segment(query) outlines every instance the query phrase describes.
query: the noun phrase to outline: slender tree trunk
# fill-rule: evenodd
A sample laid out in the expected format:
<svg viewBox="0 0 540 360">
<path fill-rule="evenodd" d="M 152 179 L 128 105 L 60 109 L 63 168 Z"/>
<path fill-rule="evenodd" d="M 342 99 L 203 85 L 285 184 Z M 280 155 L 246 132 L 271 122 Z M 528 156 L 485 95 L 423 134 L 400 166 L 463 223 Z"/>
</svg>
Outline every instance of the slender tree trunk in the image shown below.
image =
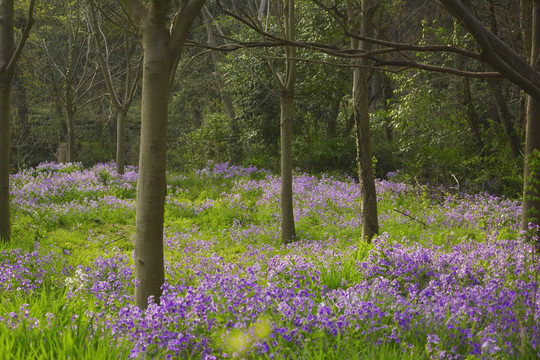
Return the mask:
<svg viewBox="0 0 540 360">
<path fill-rule="evenodd" d="M 389 103 L 393 97 L 394 92 L 391 78 L 385 74 L 381 74 L 383 78 L 383 108 L 388 111 Z M 393 133 L 394 127 L 391 119 L 389 116 L 385 116 L 385 130 L 386 140 L 390 142 L 393 141 Z"/>
<path fill-rule="evenodd" d="M 362 233 L 362 238 L 369 242 L 379 231 L 378 225 L 377 204 L 373 168 L 371 145 L 370 125 L 369 120 L 367 85 L 367 70 L 364 68 L 354 69 L 353 93 L 355 125 L 355 129 L 357 149 L 357 157 L 359 172 L 359 179 L 361 191 Z"/>
<path fill-rule="evenodd" d="M 75 115 L 68 105 L 65 112 L 67 131 L 67 141 L 68 147 L 67 158 L 67 162 L 75 162 L 75 128 L 74 117 Z"/>
<path fill-rule="evenodd" d="M 287 58 L 286 63 L 286 74 L 284 82 L 280 81 L 277 73 L 274 75 L 280 87 L 280 102 L 281 108 L 280 127 L 281 149 L 281 216 L 282 242 L 285 244 L 294 241 L 296 236 L 294 219 L 293 202 L 292 155 L 292 126 L 294 110 L 294 101 L 296 74 L 296 48 L 293 46 L 286 46 L 285 50 Z M 285 38 L 291 40 L 295 40 L 295 25 L 294 0 L 288 0 L 284 2 L 284 8 Z"/>
<path fill-rule="evenodd" d="M 353 106 L 353 114 L 355 122 L 355 130 L 357 146 L 357 157 L 359 172 L 359 179 L 361 194 L 362 232 L 362 237 L 365 241 L 370 242 L 374 236 L 378 234 L 379 230 L 377 208 L 377 201 L 373 169 L 370 128 L 369 113 L 368 76 L 366 67 L 358 67 L 353 70 L 353 88 L 352 92 Z M 362 0 L 362 21 L 360 29 L 360 34 L 368 36 L 374 7 L 370 0 Z M 348 8 L 349 24 L 353 32 L 358 31 L 351 2 L 347 1 Z M 352 39 L 351 44 L 351 48 L 369 51 L 369 43 Z M 367 60 L 364 58 L 357 60 L 360 66 L 367 66 Z"/>
<path fill-rule="evenodd" d="M 283 243 L 288 243 L 292 241 L 296 235 L 295 231 L 293 205 L 293 192 L 292 169 L 292 124 L 294 108 L 293 103 L 294 95 L 289 93 L 285 90 L 283 90 L 280 97 L 281 111 L 280 127 L 281 145 L 281 197 L 282 239 Z"/>
<path fill-rule="evenodd" d="M 126 119 L 127 115 L 125 110 L 123 109 L 117 112 L 117 127 L 116 150 L 116 170 L 118 174 L 124 174 L 125 168 L 126 147 L 125 138 Z"/>
<path fill-rule="evenodd" d="M 528 161 L 535 150 L 540 152 L 540 102 L 528 95 L 526 130 L 525 158 L 524 175 L 524 191 L 522 209 L 522 229 L 527 230 L 530 222 L 540 225 L 539 217 L 540 203 L 540 181 L 538 181 L 538 175 L 532 176 L 531 171 L 532 170 Z M 540 70 L 540 63 L 539 59 L 540 53 L 540 0 L 534 0 L 533 7 L 531 53 L 532 65 L 538 70 Z"/>
<path fill-rule="evenodd" d="M 336 138 L 338 117 L 343 95 L 339 89 L 336 93 L 336 98 L 332 106 L 327 124 L 326 125 L 326 133 L 329 138 Z"/>
</svg>

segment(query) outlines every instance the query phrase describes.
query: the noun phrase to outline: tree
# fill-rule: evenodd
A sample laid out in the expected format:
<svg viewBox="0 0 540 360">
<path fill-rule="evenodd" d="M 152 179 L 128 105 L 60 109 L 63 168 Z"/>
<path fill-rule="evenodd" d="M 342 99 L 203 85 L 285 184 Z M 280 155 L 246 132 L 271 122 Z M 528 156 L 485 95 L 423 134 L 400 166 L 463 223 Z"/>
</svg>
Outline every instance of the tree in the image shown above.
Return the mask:
<svg viewBox="0 0 540 360">
<path fill-rule="evenodd" d="M 527 110 L 527 115 L 524 176 L 524 193 L 522 207 L 522 229 L 527 231 L 529 222 L 540 223 L 537 217 L 540 205 L 540 179 L 531 177 L 530 165 L 528 160 L 535 150 L 540 151 L 540 65 L 537 60 L 540 50 L 540 0 L 533 0 L 532 32 L 530 52 L 532 65 L 512 49 L 498 37 L 490 31 L 458 0 L 441 0 L 442 4 L 467 28 L 476 40 L 482 51 L 481 59 L 529 95 Z"/>
<path fill-rule="evenodd" d="M 116 135 L 117 139 L 116 144 L 116 170 L 118 174 L 124 174 L 126 148 L 125 137 L 127 115 L 136 92 L 140 78 L 140 61 L 134 72 L 132 61 L 133 53 L 132 48 L 132 41 L 130 41 L 130 34 L 126 28 L 122 30 L 125 66 L 122 72 L 124 73 L 124 80 L 120 86 L 116 86 L 109 62 L 110 53 L 108 51 L 109 47 L 106 44 L 107 39 L 104 35 L 97 16 L 96 9 L 95 0 L 90 0 L 90 19 L 94 41 L 96 45 L 98 59 L 109 95 L 110 99 L 116 113 L 117 127 Z M 105 42 L 105 46 L 101 43 Z"/>
<path fill-rule="evenodd" d="M 511 121 L 509 110 L 501 90 L 501 80 L 499 79 L 492 78 L 487 80 L 487 84 L 494 103 L 498 118 L 503 128 L 511 149 L 513 157 L 516 158 L 522 153 L 520 139 L 516 133 L 512 122 Z M 496 15 L 496 10 L 494 0 L 489 0 L 489 7 L 490 29 L 492 33 L 498 36 L 498 23 Z M 528 32 L 528 37 L 530 37 L 530 28 Z M 520 7 L 524 6 L 522 3 Z"/>
<path fill-rule="evenodd" d="M 525 156 L 524 173 L 524 182 L 522 212 L 522 230 L 528 230 L 530 221 L 540 226 L 540 181 L 538 171 L 533 172 L 532 156 L 536 151 L 540 151 L 540 99 L 529 95 L 527 99 L 526 130 Z M 540 73 L 540 0 L 533 0 L 531 45 L 530 50 L 530 62 L 536 71 Z"/>
<path fill-rule="evenodd" d="M 370 126 L 369 111 L 368 79 L 367 58 L 354 59 L 354 64 L 358 66 L 353 69 L 353 87 L 352 91 L 353 111 L 357 148 L 357 156 L 359 179 L 361 194 L 362 230 L 362 239 L 368 242 L 379 233 L 377 207 L 377 202 L 372 160 Z M 373 15 L 377 5 L 369 0 L 361 0 L 361 16 L 356 16 L 351 0 L 347 0 L 347 10 L 350 33 L 366 36 L 370 35 L 373 25 Z M 351 49 L 368 52 L 371 44 L 366 41 L 362 41 L 356 38 L 351 38 Z M 357 23 L 360 17 L 360 25 Z"/>
<path fill-rule="evenodd" d="M 281 109 L 280 120 L 281 164 L 281 220 L 282 242 L 286 244 L 294 240 L 296 235 L 294 222 L 293 201 L 292 158 L 292 126 L 294 111 L 294 94 L 296 75 L 296 47 L 288 45 L 285 48 L 286 64 L 284 77 L 280 76 L 270 60 L 270 64 L 280 95 L 280 105 Z M 283 20 L 282 30 L 284 39 L 289 40 L 294 40 L 295 36 L 295 27 L 294 4 L 294 0 L 287 0 L 280 4 L 284 7 L 278 10 L 283 16 Z"/>
<path fill-rule="evenodd" d="M 15 65 L 28 38 L 33 22 L 33 18 L 34 0 L 30 1 L 26 25 L 23 30 L 17 46 L 15 46 L 14 25 L 14 0 L 0 0 L 0 242 L 9 242 L 11 233 L 10 220 L 10 187 L 9 183 L 10 163 L 10 146 L 11 88 Z"/>
<path fill-rule="evenodd" d="M 159 302 L 164 281 L 163 239 L 164 205 L 166 190 L 166 149 L 169 91 L 176 67 L 191 25 L 204 4 L 205 0 L 181 0 L 174 3 L 176 9 L 169 28 L 167 25 L 169 8 L 172 0 L 151 0 L 149 5 L 145 6 L 140 0 L 118 0 L 126 11 L 131 21 L 135 26 L 142 42 L 143 56 L 142 100 L 141 134 L 137 194 L 135 248 L 135 276 L 136 280 L 135 303 L 139 308 L 146 308 L 150 297 Z"/>
<path fill-rule="evenodd" d="M 294 111 L 295 86 L 297 70 L 296 47 L 291 44 L 295 39 L 296 28 L 295 11 L 295 4 L 293 0 L 275 1 L 268 1 L 262 0 L 258 5 L 254 2 L 250 2 L 245 6 L 252 12 L 242 11 L 243 16 L 233 11 L 224 10 L 224 12 L 250 28 L 263 37 L 263 43 L 266 43 L 264 58 L 267 60 L 271 73 L 278 90 L 280 106 L 280 147 L 281 193 L 280 197 L 281 223 L 281 237 L 284 244 L 292 242 L 296 236 L 293 207 L 292 150 L 292 130 Z M 269 51 L 271 43 L 267 40 L 283 39 L 284 43 L 284 57 L 278 57 Z M 271 34 L 273 27 L 277 28 L 278 36 Z M 276 93 L 270 89 L 271 94 Z M 236 49 L 233 45 L 232 49 Z"/>
<path fill-rule="evenodd" d="M 42 52 L 42 60 L 34 65 L 39 75 L 48 85 L 58 115 L 64 120 L 67 148 L 64 155 L 63 145 L 59 147 L 58 157 L 60 161 L 71 162 L 75 161 L 76 151 L 76 116 L 79 111 L 97 98 L 102 97 L 102 93 L 95 95 L 93 92 L 99 83 L 99 69 L 93 61 L 93 50 L 91 36 L 85 20 L 85 9 L 81 0 L 63 2 L 56 4 L 50 9 L 50 22 L 55 27 L 45 26 L 40 29 L 39 38 L 39 46 Z"/>
</svg>

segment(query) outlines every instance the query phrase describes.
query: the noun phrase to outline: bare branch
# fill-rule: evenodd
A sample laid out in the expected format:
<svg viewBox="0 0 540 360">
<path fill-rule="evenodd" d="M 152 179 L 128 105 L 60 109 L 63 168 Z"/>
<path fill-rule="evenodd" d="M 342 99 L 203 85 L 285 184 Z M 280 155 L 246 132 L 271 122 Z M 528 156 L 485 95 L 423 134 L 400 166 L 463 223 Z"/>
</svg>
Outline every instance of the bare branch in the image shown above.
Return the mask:
<svg viewBox="0 0 540 360">
<path fill-rule="evenodd" d="M 379 50 L 379 53 L 395 51 L 396 50 L 406 50 L 418 52 L 447 52 L 459 54 L 471 58 L 479 60 L 483 60 L 482 55 L 471 51 L 449 45 L 420 45 L 406 44 L 372 38 L 355 34 L 349 31 L 345 31 L 345 35 L 363 41 L 387 47 L 388 49 L 383 49 Z M 375 50 L 373 54 L 377 53 Z"/>
<path fill-rule="evenodd" d="M 33 13 L 35 2 L 35 0 L 31 0 L 29 5 L 27 22 L 22 32 L 21 37 L 13 54 L 7 65 L 3 70 L 8 72 L 8 73 L 12 71 L 21 54 L 25 44 L 29 36 L 30 31 L 34 23 Z"/>
<path fill-rule="evenodd" d="M 104 52 L 102 47 L 101 42 L 98 36 L 103 36 L 101 29 L 98 24 L 94 0 L 89 0 L 91 28 L 96 46 L 98 58 L 99 63 L 104 77 L 105 83 L 110 94 L 111 101 L 117 110 L 121 109 L 121 105 L 116 91 L 112 83 L 112 76 L 108 65 L 105 59 Z"/>
<path fill-rule="evenodd" d="M 433 65 L 421 64 L 416 62 L 410 61 L 399 61 L 385 60 L 381 60 L 374 63 L 374 67 L 389 66 L 396 66 L 403 67 L 400 71 L 410 68 L 416 68 L 422 70 L 438 72 L 444 73 L 451 74 L 463 77 L 476 78 L 500 78 L 503 76 L 497 72 L 476 72 L 461 70 L 439 66 Z"/>
</svg>

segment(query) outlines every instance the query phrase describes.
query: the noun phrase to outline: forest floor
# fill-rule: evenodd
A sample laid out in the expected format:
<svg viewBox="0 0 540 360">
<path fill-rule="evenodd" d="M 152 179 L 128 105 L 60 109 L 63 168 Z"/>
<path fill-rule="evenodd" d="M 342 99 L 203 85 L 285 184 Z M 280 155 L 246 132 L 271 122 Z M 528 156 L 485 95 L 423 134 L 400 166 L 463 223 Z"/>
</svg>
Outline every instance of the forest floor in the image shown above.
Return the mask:
<svg viewBox="0 0 540 360">
<path fill-rule="evenodd" d="M 294 203 L 298 240 L 288 246 L 280 245 L 279 218 L 280 179 L 264 170 L 219 164 L 188 174 L 169 174 L 164 231 L 166 279 L 160 304 L 152 303 L 144 314 L 133 305 L 134 277 L 133 261 L 135 210 L 136 168 L 128 168 L 125 175 L 117 175 L 111 162 L 84 169 L 80 164 L 44 164 L 12 175 L 12 242 L 0 252 L 0 358 L 107 359 L 128 358 L 255 359 L 447 359 L 540 358 L 540 298 L 538 294 L 539 263 L 533 248 L 518 230 L 520 207 L 518 202 L 485 194 L 471 195 L 383 180 L 376 181 L 381 233 L 370 245 L 361 241 L 360 188 L 352 179 L 294 173 Z"/>
</svg>

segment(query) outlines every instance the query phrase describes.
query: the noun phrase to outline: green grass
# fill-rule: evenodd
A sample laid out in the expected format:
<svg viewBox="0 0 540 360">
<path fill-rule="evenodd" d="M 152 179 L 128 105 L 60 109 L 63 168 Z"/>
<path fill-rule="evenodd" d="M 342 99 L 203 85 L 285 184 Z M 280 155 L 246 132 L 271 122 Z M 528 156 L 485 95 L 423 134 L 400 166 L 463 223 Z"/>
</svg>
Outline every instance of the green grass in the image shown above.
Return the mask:
<svg viewBox="0 0 540 360">
<path fill-rule="evenodd" d="M 90 360 L 101 359 L 127 359 L 129 355 L 129 346 L 118 341 L 108 332 L 96 327 L 91 316 L 85 315 L 89 305 L 74 298 L 67 300 L 64 292 L 58 290 L 48 289 L 28 297 L 24 296 L 13 301 L 3 299 L 2 306 L 4 314 L 11 314 L 13 321 L 19 323 L 15 326 L 8 326 L 6 322 L 0 322 L 0 359 L 86 359 Z M 81 314 L 75 318 L 73 314 Z"/>
</svg>

